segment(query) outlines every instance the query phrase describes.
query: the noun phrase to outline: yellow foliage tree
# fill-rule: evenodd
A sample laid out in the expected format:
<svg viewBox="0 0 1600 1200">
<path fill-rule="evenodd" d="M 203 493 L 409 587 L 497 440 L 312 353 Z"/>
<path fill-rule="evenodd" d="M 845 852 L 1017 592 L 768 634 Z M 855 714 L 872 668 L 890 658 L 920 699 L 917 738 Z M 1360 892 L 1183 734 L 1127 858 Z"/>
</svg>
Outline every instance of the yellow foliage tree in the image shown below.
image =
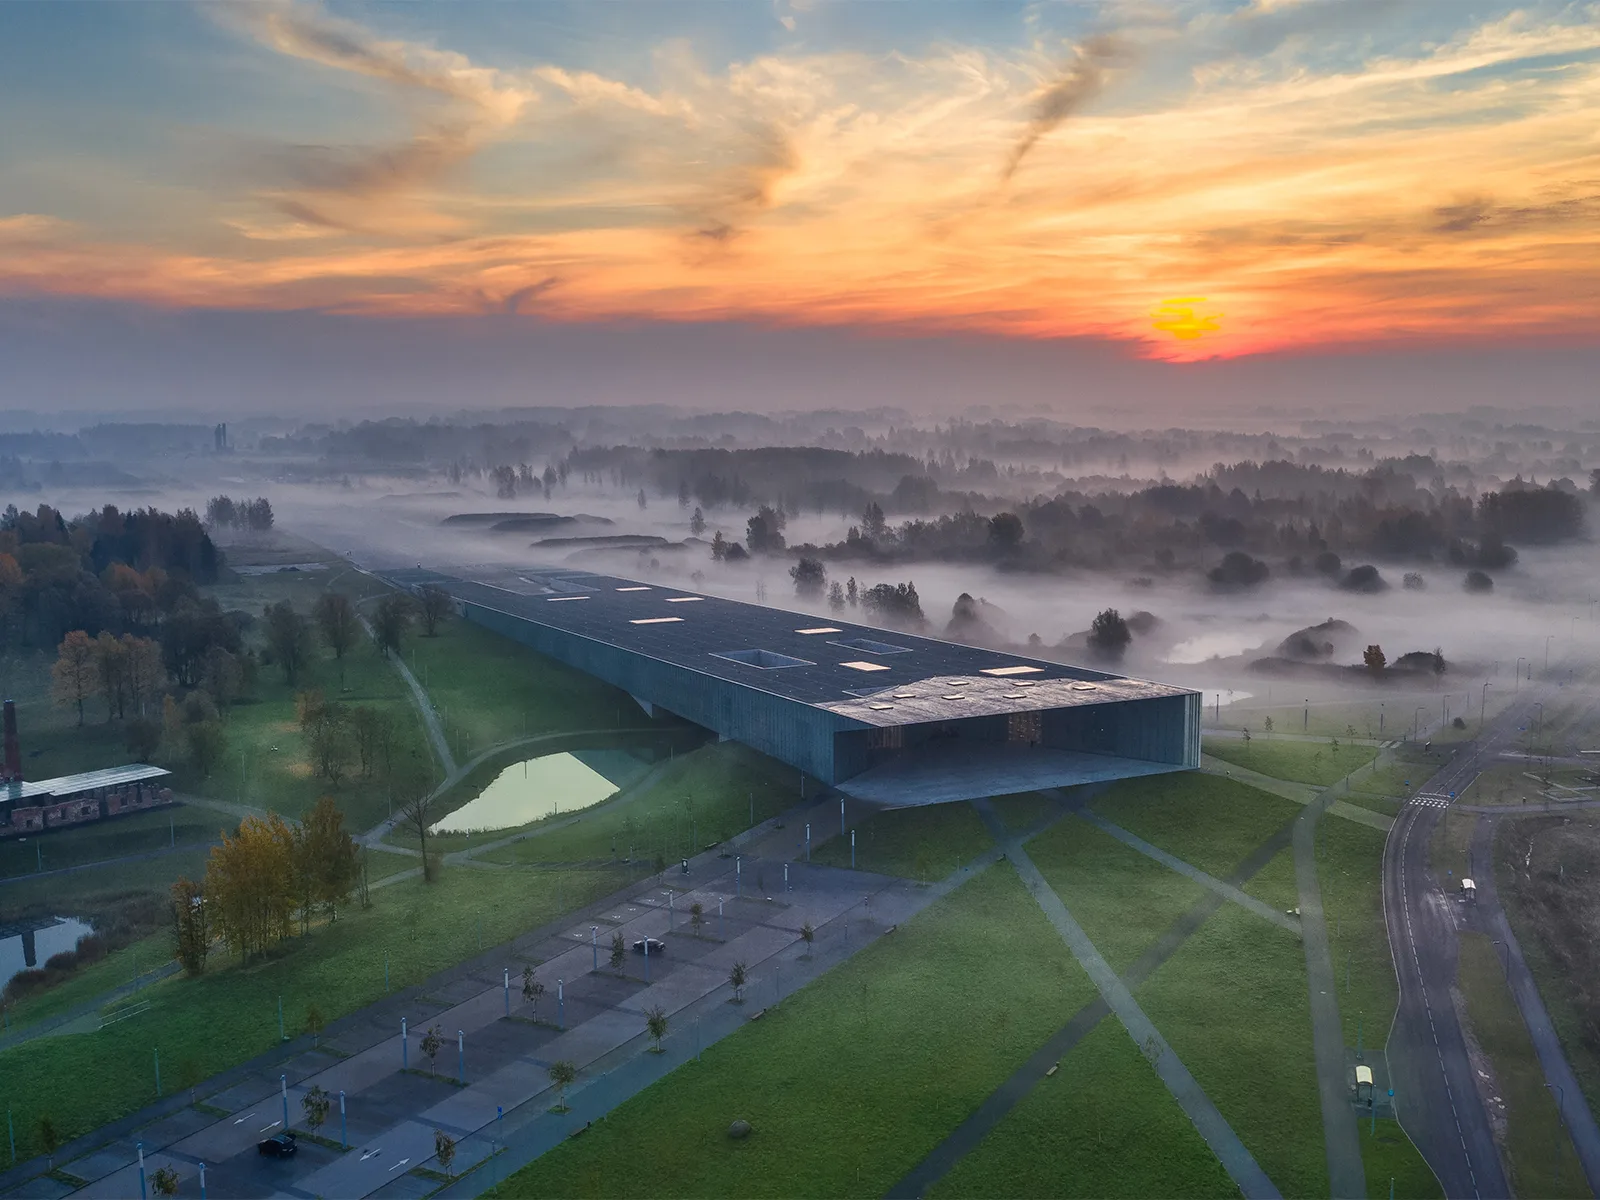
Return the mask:
<svg viewBox="0 0 1600 1200">
<path fill-rule="evenodd" d="M 77 705 L 79 726 L 84 725 L 84 703 L 94 688 L 96 677 L 96 661 L 95 644 L 83 630 L 74 630 L 67 633 L 58 649 L 58 658 L 52 669 L 54 696 L 59 703 Z"/>
<path fill-rule="evenodd" d="M 234 836 L 225 836 L 221 845 L 213 848 L 207 867 L 204 889 L 212 925 L 242 960 L 261 953 L 291 934 L 295 907 L 295 834 L 277 813 L 264 818 L 246 817 Z"/>
</svg>

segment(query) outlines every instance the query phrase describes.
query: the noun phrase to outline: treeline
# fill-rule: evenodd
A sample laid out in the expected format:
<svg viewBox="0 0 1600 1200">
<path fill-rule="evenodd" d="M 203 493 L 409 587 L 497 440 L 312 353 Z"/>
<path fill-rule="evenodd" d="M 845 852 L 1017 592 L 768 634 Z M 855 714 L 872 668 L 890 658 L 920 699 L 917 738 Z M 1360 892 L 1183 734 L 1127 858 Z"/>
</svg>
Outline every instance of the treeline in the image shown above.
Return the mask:
<svg viewBox="0 0 1600 1200">
<path fill-rule="evenodd" d="M 223 558 L 192 509 L 168 515 L 152 508 L 124 513 L 112 505 L 70 521 L 45 504 L 33 512 L 21 512 L 11 505 L 0 518 L 0 652 L 18 646 L 55 647 L 69 630 L 80 629 L 92 637 L 102 632 L 153 636 L 179 613 L 204 611 L 196 586 L 215 582 Z"/>
<path fill-rule="evenodd" d="M 237 500 L 225 495 L 218 495 L 207 502 L 205 523 L 208 528 L 215 529 L 221 528 L 260 531 L 270 530 L 274 523 L 274 515 L 270 502 L 263 497 L 252 500 Z"/>
</svg>

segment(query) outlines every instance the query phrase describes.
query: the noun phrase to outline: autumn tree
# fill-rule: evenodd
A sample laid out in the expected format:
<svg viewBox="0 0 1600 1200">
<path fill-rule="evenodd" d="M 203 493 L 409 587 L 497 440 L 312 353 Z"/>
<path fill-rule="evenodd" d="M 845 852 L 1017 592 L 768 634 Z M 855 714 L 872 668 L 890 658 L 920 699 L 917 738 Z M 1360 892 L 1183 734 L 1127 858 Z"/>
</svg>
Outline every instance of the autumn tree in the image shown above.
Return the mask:
<svg viewBox="0 0 1600 1200">
<path fill-rule="evenodd" d="M 204 778 L 209 777 L 213 769 L 226 753 L 227 737 L 219 721 L 213 719 L 207 719 L 185 725 L 185 738 L 190 765 Z"/>
<path fill-rule="evenodd" d="M 357 756 L 360 772 L 363 777 L 370 778 L 383 758 L 383 751 L 387 742 L 392 739 L 392 717 L 387 711 L 362 704 L 348 710 L 348 725 Z"/>
<path fill-rule="evenodd" d="M 203 973 L 208 955 L 210 939 L 203 893 L 200 886 L 187 878 L 181 878 L 171 886 L 171 896 L 177 959 L 189 975 L 196 976 Z"/>
<path fill-rule="evenodd" d="M 1386 656 L 1379 644 L 1370 644 L 1363 653 L 1363 661 L 1366 668 L 1374 677 L 1381 678 L 1384 672 L 1387 661 Z"/>
<path fill-rule="evenodd" d="M 221 645 L 213 645 L 205 652 L 200 684 L 212 698 L 218 710 L 219 716 L 225 717 L 231 707 L 244 691 L 244 671 L 239 658 Z"/>
<path fill-rule="evenodd" d="M 103 630 L 93 642 L 94 663 L 98 686 L 107 707 L 107 722 L 125 715 L 128 693 L 128 653 L 124 641 Z"/>
<path fill-rule="evenodd" d="M 318 599 L 313 609 L 313 616 L 323 643 L 331 650 L 339 666 L 341 690 L 344 683 L 344 655 L 359 642 L 360 622 L 354 606 L 348 596 L 338 592 L 325 592 Z"/>
<path fill-rule="evenodd" d="M 382 654 L 400 654 L 402 637 L 409 626 L 415 607 L 410 597 L 402 593 L 391 593 L 384 596 L 377 605 L 373 620 L 374 636 Z"/>
<path fill-rule="evenodd" d="M 426 637 L 436 637 L 438 626 L 453 613 L 453 602 L 449 593 L 443 588 L 433 584 L 426 584 L 419 591 L 416 609 Z"/>
<path fill-rule="evenodd" d="M 429 1060 L 430 1071 L 434 1069 L 436 1062 L 436 1057 L 443 1044 L 442 1031 L 440 1026 L 436 1024 L 427 1030 L 419 1043 L 419 1047 Z"/>
<path fill-rule="evenodd" d="M 344 825 L 343 815 L 330 796 L 322 796 L 295 830 L 296 874 L 303 882 L 300 895 L 309 900 L 312 907 L 325 911 L 331 920 L 336 920 L 338 907 L 347 901 L 356 884 L 359 870 L 358 849 L 353 838 Z"/>
<path fill-rule="evenodd" d="M 286 683 L 293 687 L 310 658 L 312 647 L 311 627 L 305 617 L 296 611 L 287 600 L 266 607 L 263 615 L 267 642 L 278 664 L 283 671 Z"/>
<path fill-rule="evenodd" d="M 54 696 L 58 703 L 76 705 L 79 726 L 84 725 L 84 705 L 89 695 L 93 692 L 97 675 L 95 645 L 83 630 L 74 630 L 67 633 L 58 647 L 58 657 L 52 669 Z"/>
<path fill-rule="evenodd" d="M 302 1106 L 306 1127 L 314 1133 L 326 1121 L 331 1109 L 331 1098 L 328 1092 L 319 1085 L 313 1085 L 302 1098 Z"/>
<path fill-rule="evenodd" d="M 623 936 L 619 931 L 613 934 L 609 959 L 609 965 L 614 972 L 620 972 L 624 964 L 626 955 L 625 942 Z"/>
<path fill-rule="evenodd" d="M 294 908 L 294 833 L 275 812 L 264 818 L 246 817 L 233 836 L 224 836 L 222 843 L 212 849 L 207 867 L 204 890 L 212 923 L 231 948 L 243 961 L 260 954 L 291 933 Z"/>
<path fill-rule="evenodd" d="M 151 718 L 136 716 L 127 723 L 124 730 L 124 743 L 128 751 L 137 762 L 148 763 L 160 746 L 163 731 L 161 723 Z"/>
<path fill-rule="evenodd" d="M 730 969 L 729 978 L 729 983 L 734 993 L 734 1001 L 743 1003 L 743 991 L 748 979 L 748 969 L 744 962 L 740 961 L 734 963 Z"/>
<path fill-rule="evenodd" d="M 161 694 L 167 682 L 167 673 L 160 644 L 153 639 L 124 634 L 122 640 L 125 649 L 126 681 L 129 705 L 141 716 L 147 715 L 147 710 Z"/>
<path fill-rule="evenodd" d="M 435 1157 L 447 1178 L 453 1178 L 452 1167 L 456 1152 L 456 1143 L 453 1137 L 441 1129 L 436 1128 L 434 1132 Z"/>
<path fill-rule="evenodd" d="M 546 985 L 535 977 L 533 965 L 529 964 L 524 967 L 522 978 L 522 994 L 524 998 L 530 1005 L 533 1019 L 537 1020 L 537 1005 L 546 990 Z"/>
</svg>

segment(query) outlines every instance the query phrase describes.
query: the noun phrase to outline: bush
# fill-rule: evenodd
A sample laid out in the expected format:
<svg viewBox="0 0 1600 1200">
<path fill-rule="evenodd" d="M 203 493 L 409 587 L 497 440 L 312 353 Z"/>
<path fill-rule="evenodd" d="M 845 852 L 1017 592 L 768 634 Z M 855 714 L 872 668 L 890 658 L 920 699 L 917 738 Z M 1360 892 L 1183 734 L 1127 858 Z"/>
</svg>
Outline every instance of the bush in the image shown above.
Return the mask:
<svg viewBox="0 0 1600 1200">
<path fill-rule="evenodd" d="M 1269 574 L 1268 564 L 1241 551 L 1232 551 L 1223 557 L 1222 563 L 1207 573 L 1212 585 L 1226 589 L 1241 589 L 1254 587 L 1265 581 Z"/>
<path fill-rule="evenodd" d="M 1389 585 L 1383 579 L 1375 566 L 1369 564 L 1353 567 L 1340 583 L 1340 587 L 1344 590 L 1368 594 L 1378 593 L 1387 589 Z"/>
<path fill-rule="evenodd" d="M 1475 569 L 1467 572 L 1463 582 L 1463 589 L 1470 593 L 1487 593 L 1493 590 L 1493 581 L 1489 575 L 1481 570 Z"/>
<path fill-rule="evenodd" d="M 71 950 L 56 953 L 48 958 L 44 965 L 46 972 L 69 972 L 78 965 L 76 953 Z"/>
</svg>

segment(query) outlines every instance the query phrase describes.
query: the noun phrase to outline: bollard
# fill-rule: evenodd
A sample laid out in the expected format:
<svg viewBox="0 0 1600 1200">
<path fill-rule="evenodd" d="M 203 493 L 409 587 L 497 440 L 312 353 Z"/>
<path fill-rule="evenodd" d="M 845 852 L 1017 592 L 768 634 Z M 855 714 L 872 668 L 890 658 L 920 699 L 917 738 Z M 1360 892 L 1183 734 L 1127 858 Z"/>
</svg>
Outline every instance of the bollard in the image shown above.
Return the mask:
<svg viewBox="0 0 1600 1200">
<path fill-rule="evenodd" d="M 783 888 L 786 893 L 790 890 L 789 877 L 789 864 L 785 862 L 783 870 Z"/>
<path fill-rule="evenodd" d="M 145 1165 L 144 1160 L 142 1141 L 137 1144 L 140 1193 L 141 1200 L 148 1200 Z"/>
<path fill-rule="evenodd" d="M 339 1094 L 341 1125 L 341 1148 L 347 1150 L 348 1146 L 346 1112 L 346 1093 L 342 1089 Z"/>
<path fill-rule="evenodd" d="M 503 973 L 504 1003 L 504 1008 L 505 1016 L 509 1017 L 510 1013 L 509 986 L 509 968 L 504 968 Z"/>
<path fill-rule="evenodd" d="M 591 926 L 591 938 L 593 958 L 592 970 L 598 971 L 598 944 L 597 940 L 598 926 Z"/>
<path fill-rule="evenodd" d="M 742 894 L 742 858 L 736 855 L 736 897 Z"/>
<path fill-rule="evenodd" d="M 464 1031 L 458 1029 L 458 1082 L 464 1084 Z"/>
<path fill-rule="evenodd" d="M 564 981 L 558 978 L 558 1027 L 563 1030 L 565 1029 L 564 1018 Z"/>
<path fill-rule="evenodd" d="M 841 836 L 845 833 L 845 800 L 841 794 L 840 803 L 840 814 Z"/>
<path fill-rule="evenodd" d="M 403 1070 L 408 1069 L 408 1046 L 407 1019 L 402 1017 L 402 1064 Z"/>
<path fill-rule="evenodd" d="M 811 859 L 811 826 L 808 821 L 805 826 L 805 836 L 806 862 L 809 863 Z"/>
<path fill-rule="evenodd" d="M 856 835 L 854 829 L 850 833 L 851 861 L 851 867 L 853 871 L 856 867 L 856 858 L 855 854 L 856 848 Z"/>
<path fill-rule="evenodd" d="M 199 1183 L 201 1200 L 206 1200 L 206 1188 L 205 1175 L 206 1167 L 203 1161 L 198 1164 L 199 1174 Z"/>
<path fill-rule="evenodd" d="M 280 1074 L 280 1080 L 283 1118 L 282 1119 L 283 1131 L 287 1132 L 290 1128 L 288 1104 L 287 1103 L 287 1094 L 286 1075 Z"/>
</svg>

